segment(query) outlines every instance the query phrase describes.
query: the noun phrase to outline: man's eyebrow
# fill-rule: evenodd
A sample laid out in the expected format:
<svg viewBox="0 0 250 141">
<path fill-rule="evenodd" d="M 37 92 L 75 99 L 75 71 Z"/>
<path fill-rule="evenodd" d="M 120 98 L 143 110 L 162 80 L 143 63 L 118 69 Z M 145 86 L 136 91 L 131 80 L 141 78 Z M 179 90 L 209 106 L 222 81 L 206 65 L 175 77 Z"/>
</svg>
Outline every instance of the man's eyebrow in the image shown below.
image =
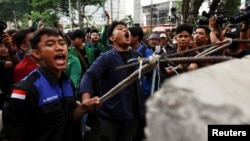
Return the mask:
<svg viewBox="0 0 250 141">
<path fill-rule="evenodd" d="M 59 39 L 48 39 L 44 42 L 48 42 L 61 41 L 65 41 L 65 40 L 61 38 Z"/>
<path fill-rule="evenodd" d="M 45 42 L 45 43 L 50 42 L 56 41 L 53 39 L 47 39 Z"/>
</svg>

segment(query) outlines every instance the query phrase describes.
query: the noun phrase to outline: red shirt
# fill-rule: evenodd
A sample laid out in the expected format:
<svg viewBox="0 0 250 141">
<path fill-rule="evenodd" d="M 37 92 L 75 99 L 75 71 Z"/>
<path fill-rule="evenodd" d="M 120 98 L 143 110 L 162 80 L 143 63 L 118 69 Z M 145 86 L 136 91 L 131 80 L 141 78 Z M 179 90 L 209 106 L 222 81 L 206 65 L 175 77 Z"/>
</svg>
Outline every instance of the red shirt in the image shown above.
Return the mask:
<svg viewBox="0 0 250 141">
<path fill-rule="evenodd" d="M 23 59 L 23 60 L 20 61 L 16 66 L 14 70 L 14 83 L 18 82 L 26 76 L 32 71 L 38 67 L 35 62 L 33 62 L 30 58 L 25 55 Z"/>
</svg>

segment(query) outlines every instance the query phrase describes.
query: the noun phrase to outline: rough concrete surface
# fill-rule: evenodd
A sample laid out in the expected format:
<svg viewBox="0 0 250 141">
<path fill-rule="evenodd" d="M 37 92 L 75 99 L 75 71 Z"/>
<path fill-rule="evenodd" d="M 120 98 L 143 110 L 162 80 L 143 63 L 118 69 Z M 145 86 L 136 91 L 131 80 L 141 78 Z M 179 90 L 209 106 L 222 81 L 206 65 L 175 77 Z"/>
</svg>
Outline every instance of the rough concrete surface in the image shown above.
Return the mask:
<svg viewBox="0 0 250 141">
<path fill-rule="evenodd" d="M 146 116 L 147 120 L 146 134 L 149 141 L 207 141 L 207 125 L 212 124 L 250 124 L 250 74 L 250 57 L 248 56 L 242 59 L 236 59 L 220 63 L 176 76 L 170 79 L 165 81 L 160 90 L 155 93 L 146 103 L 147 108 L 147 112 Z"/>
</svg>

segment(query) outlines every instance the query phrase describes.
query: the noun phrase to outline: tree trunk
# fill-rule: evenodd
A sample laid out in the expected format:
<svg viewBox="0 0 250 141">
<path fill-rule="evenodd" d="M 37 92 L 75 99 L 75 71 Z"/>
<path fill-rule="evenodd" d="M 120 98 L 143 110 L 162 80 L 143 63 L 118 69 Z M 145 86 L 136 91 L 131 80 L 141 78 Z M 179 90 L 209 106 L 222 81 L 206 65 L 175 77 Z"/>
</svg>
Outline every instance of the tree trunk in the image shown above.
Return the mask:
<svg viewBox="0 0 250 141">
<path fill-rule="evenodd" d="M 187 21 L 187 20 L 189 13 L 189 6 L 190 0 L 183 0 L 182 11 L 183 18 L 183 22 L 186 23 Z"/>
<path fill-rule="evenodd" d="M 212 0 L 212 4 L 211 2 L 209 13 L 215 12 L 219 3 L 221 0 Z"/>
<path fill-rule="evenodd" d="M 204 1 L 205 0 L 192 0 L 191 4 L 192 2 L 192 15 L 196 16 L 197 15 L 199 14 L 199 10 L 201 6 Z"/>
</svg>

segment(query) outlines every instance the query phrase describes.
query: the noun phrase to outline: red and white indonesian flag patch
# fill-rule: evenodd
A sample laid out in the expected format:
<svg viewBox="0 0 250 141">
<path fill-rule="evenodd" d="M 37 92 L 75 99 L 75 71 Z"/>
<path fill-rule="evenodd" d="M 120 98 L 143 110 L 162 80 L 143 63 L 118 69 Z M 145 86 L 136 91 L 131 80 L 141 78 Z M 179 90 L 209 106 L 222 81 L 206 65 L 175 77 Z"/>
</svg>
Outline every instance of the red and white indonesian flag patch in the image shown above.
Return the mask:
<svg viewBox="0 0 250 141">
<path fill-rule="evenodd" d="M 11 98 L 12 98 L 24 100 L 26 97 L 27 92 L 24 90 L 19 89 L 15 89 L 12 91 Z"/>
</svg>

